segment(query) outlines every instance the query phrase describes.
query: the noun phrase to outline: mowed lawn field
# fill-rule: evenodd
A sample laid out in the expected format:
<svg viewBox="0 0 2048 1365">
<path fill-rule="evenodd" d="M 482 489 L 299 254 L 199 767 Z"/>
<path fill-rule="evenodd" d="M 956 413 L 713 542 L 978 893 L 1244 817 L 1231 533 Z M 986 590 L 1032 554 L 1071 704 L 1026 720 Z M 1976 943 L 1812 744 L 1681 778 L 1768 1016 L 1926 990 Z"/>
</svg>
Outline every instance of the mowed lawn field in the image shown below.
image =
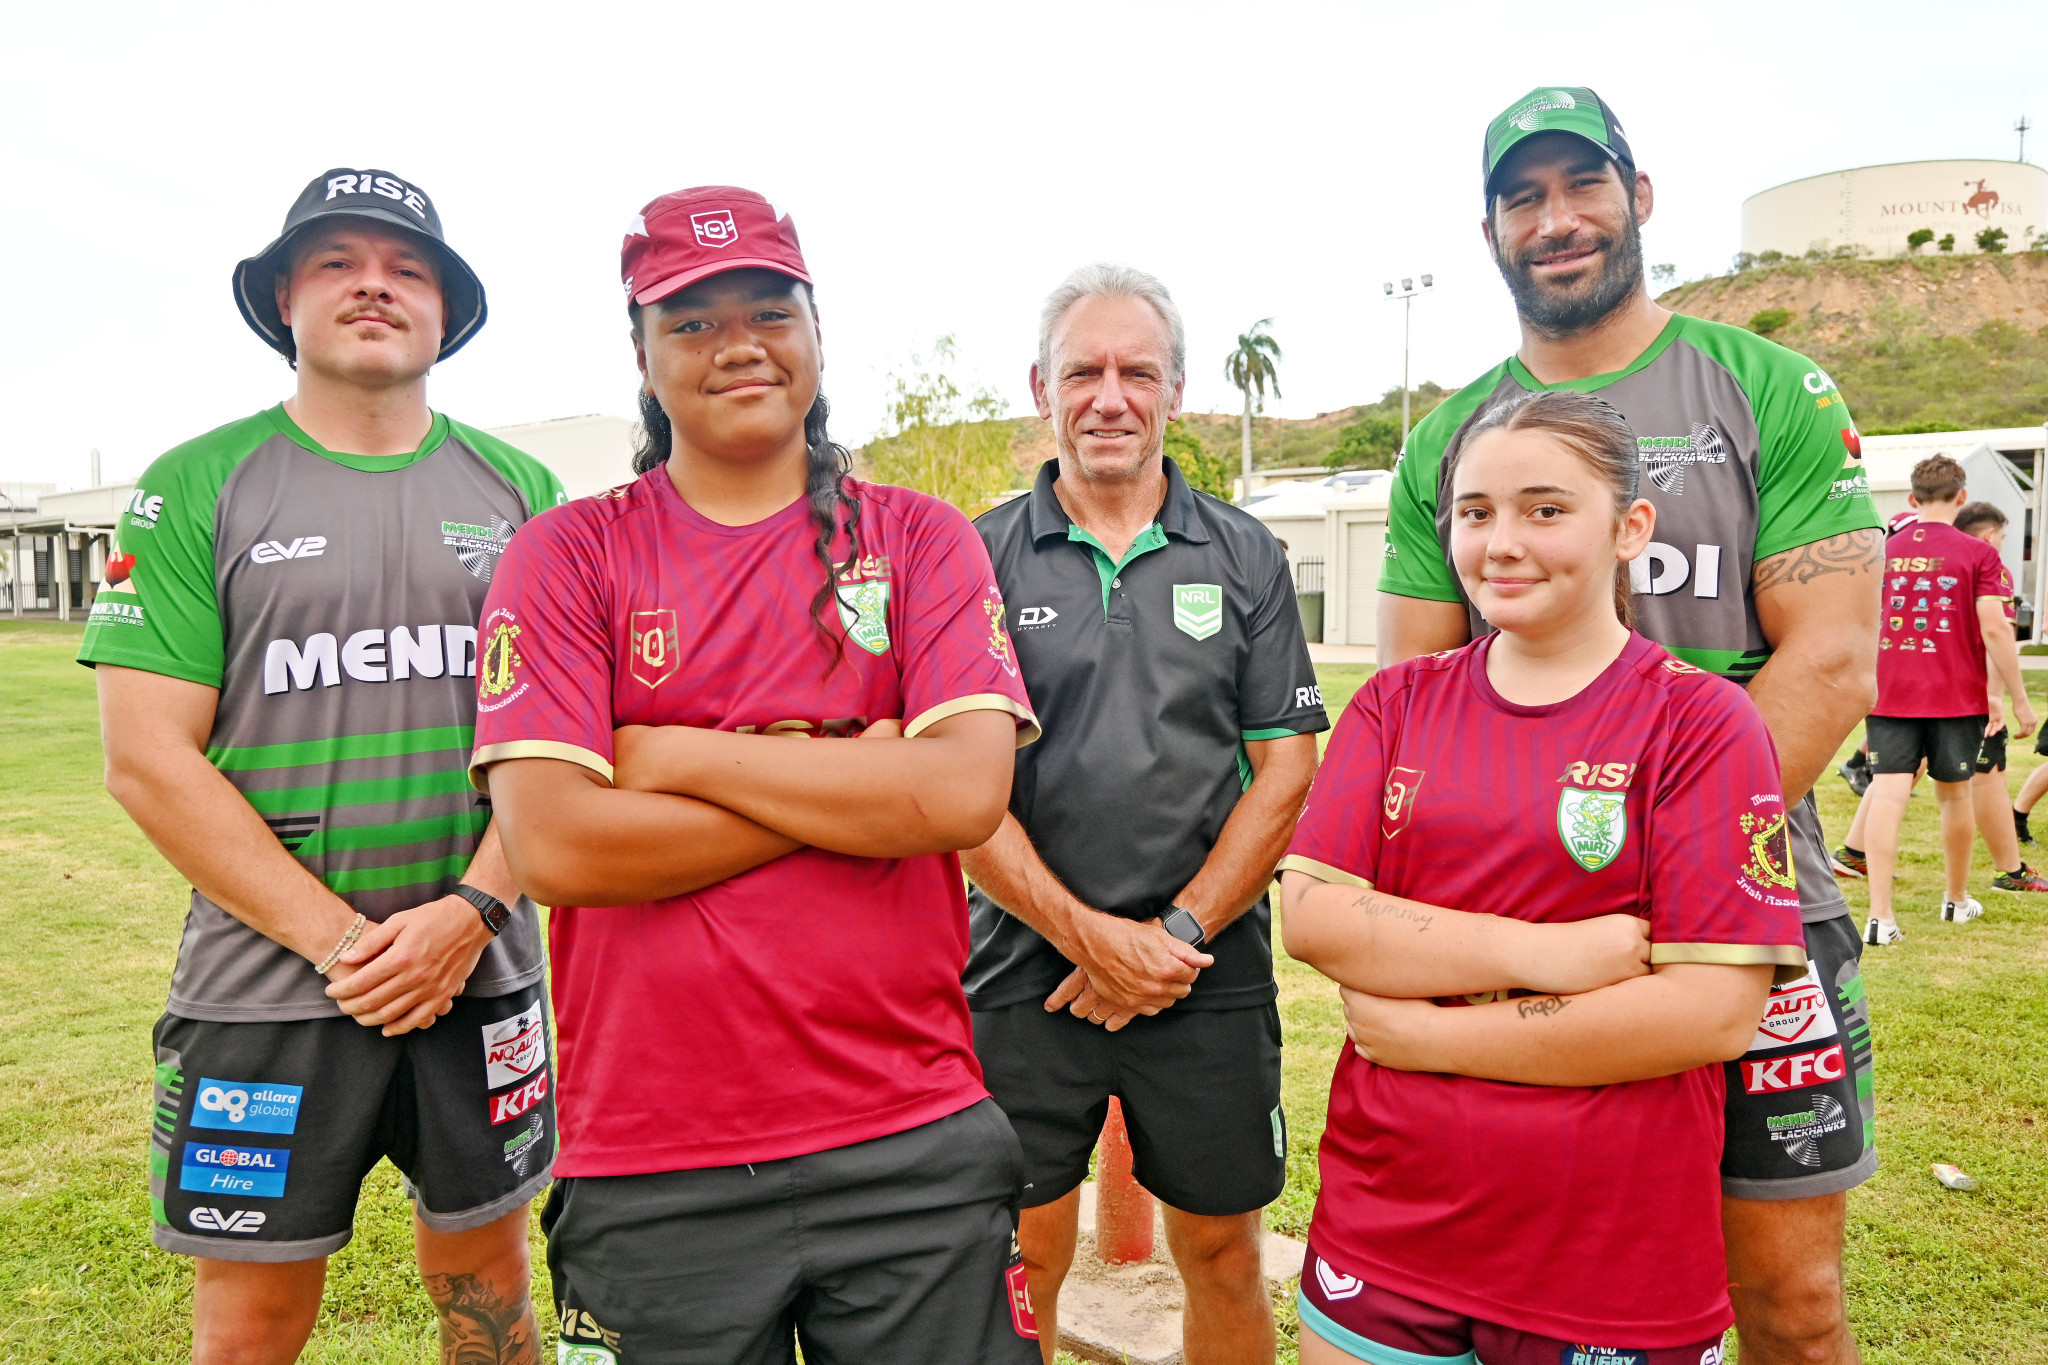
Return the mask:
<svg viewBox="0 0 2048 1365">
<path fill-rule="evenodd" d="M 0 1362 L 167 1362 L 186 1356 L 191 1264 L 149 1247 L 145 1128 L 150 1100 L 150 1028 L 160 1012 L 187 890 L 102 791 L 91 674 L 73 663 L 77 628 L 0 621 L 0 1247 Z M 1909 812 L 1899 907 L 1909 941 L 1865 958 L 1877 1045 L 1880 1175 L 1850 1197 L 1850 1306 L 1866 1359 L 1875 1362 L 2048 1362 L 2048 969 L 2048 899 L 1993 893 L 1981 846 L 1971 881 L 1988 914 L 1973 926 L 1942 926 L 1935 917 L 1941 887 L 1934 801 L 1923 793 Z M 411 1270 L 409 1217 L 388 1163 L 366 1183 L 353 1243 L 333 1259 L 325 1313 L 305 1359 L 322 1362 L 417 1362 L 435 1358 L 432 1311 Z M 1284 958 L 1279 967 L 1287 1042 L 1286 1101 L 1292 1145 L 1290 1185 L 1267 1222 L 1299 1238 L 1312 1211 L 1326 1084 L 1343 1037 L 1333 986 Z M 1837 842 L 1855 807 L 1845 785 L 1831 775 L 1820 784 L 1825 823 Z M 1371 670 L 1354 665 L 1319 669 L 1334 715 Z M 1958 1163 L 1982 1182 L 1975 1195 L 1943 1190 L 1927 1171 L 1934 1160 Z M 2014 780 L 2041 760 L 2017 744 Z M 544 1324 L 553 1326 L 543 1272 L 537 1295 Z M 1849 893 L 1859 915 L 1866 901 L 1859 883 Z"/>
</svg>

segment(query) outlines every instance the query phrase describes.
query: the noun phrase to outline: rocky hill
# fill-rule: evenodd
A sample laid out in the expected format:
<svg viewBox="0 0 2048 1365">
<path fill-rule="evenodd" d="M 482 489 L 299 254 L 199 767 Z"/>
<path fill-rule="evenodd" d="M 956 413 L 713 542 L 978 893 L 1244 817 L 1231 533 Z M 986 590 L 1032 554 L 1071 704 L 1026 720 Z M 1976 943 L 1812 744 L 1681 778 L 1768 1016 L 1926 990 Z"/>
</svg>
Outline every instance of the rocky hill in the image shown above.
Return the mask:
<svg viewBox="0 0 2048 1365">
<path fill-rule="evenodd" d="M 2048 252 L 1785 263 L 1682 284 L 1658 300 L 1676 311 L 1750 328 L 1813 357 L 1836 378 L 1862 431 L 1872 434 L 1901 429 L 1956 429 L 2039 424 L 2048 413 Z"/>
</svg>

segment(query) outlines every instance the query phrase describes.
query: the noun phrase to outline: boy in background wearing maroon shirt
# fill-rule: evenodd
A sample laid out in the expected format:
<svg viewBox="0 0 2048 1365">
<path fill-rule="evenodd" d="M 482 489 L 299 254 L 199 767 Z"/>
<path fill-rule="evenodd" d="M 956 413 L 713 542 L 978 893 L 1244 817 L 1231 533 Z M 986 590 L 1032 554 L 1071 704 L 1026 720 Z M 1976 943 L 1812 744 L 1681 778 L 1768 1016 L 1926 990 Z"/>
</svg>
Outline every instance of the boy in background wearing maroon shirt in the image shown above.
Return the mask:
<svg viewBox="0 0 2048 1365">
<path fill-rule="evenodd" d="M 1919 765 L 1925 760 L 1940 803 L 1946 885 L 1940 916 L 1944 922 L 1963 923 L 1981 916 L 1983 907 L 1966 890 L 1973 825 L 1970 783 L 1983 740 L 2005 729 L 2002 702 L 1991 690 L 1987 660 L 2014 699 L 2014 727 L 2021 738 L 2031 734 L 2037 721 L 2025 694 L 2011 622 L 2005 613 L 2012 589 L 1997 551 L 1985 541 L 1957 530 L 1954 524 L 1968 497 L 1963 468 L 1953 458 L 1941 454 L 1919 462 L 1912 472 L 1912 498 L 1920 517 L 1887 538 L 1877 707 L 1866 724 L 1874 776 L 1868 798 L 1868 856 L 1871 911 L 1864 942 L 1883 947 L 1902 941 L 1891 899 L 1899 830 Z"/>
</svg>

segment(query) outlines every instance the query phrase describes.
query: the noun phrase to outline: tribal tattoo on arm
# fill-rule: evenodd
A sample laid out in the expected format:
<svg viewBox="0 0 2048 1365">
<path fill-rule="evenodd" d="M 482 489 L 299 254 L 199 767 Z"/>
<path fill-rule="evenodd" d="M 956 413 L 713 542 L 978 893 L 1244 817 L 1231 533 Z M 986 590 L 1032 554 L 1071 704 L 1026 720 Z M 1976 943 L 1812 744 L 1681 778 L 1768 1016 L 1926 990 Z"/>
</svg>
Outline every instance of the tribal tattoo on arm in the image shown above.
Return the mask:
<svg viewBox="0 0 2048 1365">
<path fill-rule="evenodd" d="M 1876 573 L 1882 571 L 1883 533 L 1877 530 L 1861 530 L 1842 534 L 1779 553 L 1756 563 L 1753 573 L 1754 591 L 1758 592 L 1788 584 L 1804 584 L 1827 575 L 1839 573 Z"/>
<path fill-rule="evenodd" d="M 538 1330 L 529 1295 L 523 1287 L 515 1293 L 504 1292 L 483 1277 L 470 1274 L 424 1276 L 424 1284 L 438 1311 L 441 1343 L 440 1365 L 539 1365 Z"/>
</svg>

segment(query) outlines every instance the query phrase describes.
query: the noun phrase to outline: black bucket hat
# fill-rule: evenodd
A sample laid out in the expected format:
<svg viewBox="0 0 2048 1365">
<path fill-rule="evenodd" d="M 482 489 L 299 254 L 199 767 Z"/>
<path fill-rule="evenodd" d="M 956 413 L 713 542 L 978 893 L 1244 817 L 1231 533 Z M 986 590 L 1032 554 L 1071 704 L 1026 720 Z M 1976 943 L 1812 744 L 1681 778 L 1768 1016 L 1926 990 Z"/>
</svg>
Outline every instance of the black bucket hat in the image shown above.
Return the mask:
<svg viewBox="0 0 2048 1365">
<path fill-rule="evenodd" d="M 261 252 L 237 264 L 232 278 L 236 302 L 246 321 L 267 344 L 295 363 L 297 350 L 290 331 L 283 322 L 276 303 L 274 281 L 294 240 L 309 224 L 328 217 L 343 216 L 366 219 L 403 230 L 428 241 L 443 266 L 444 333 L 437 359 L 445 359 L 461 348 L 481 327 L 487 318 L 485 291 L 475 272 L 445 242 L 438 213 L 424 191 L 386 171 L 335 168 L 312 180 L 294 203 L 277 238 Z"/>
</svg>

